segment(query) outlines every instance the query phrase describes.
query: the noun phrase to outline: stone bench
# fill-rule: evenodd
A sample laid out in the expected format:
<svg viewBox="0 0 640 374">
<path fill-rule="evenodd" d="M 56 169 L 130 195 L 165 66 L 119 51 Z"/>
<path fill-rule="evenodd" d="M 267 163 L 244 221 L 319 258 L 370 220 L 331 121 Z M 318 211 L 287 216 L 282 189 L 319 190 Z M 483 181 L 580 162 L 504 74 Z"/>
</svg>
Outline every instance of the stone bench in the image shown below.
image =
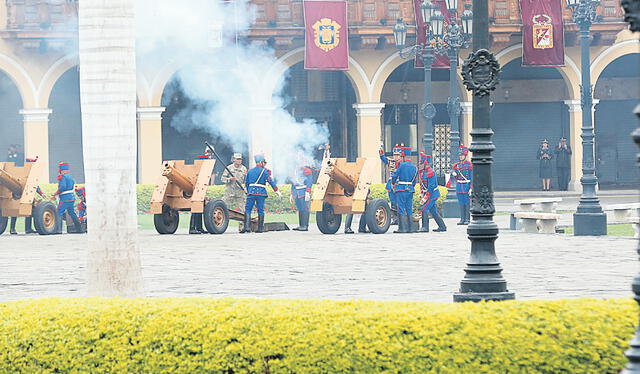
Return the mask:
<svg viewBox="0 0 640 374">
<path fill-rule="evenodd" d="M 562 198 L 548 197 L 550 198 L 538 198 L 519 200 L 515 200 L 514 203 L 519 206 L 519 212 L 531 212 L 538 211 L 546 213 L 555 213 L 555 207 L 558 203 L 562 201 Z M 518 230 L 522 228 L 521 224 L 517 218 L 513 212 L 510 217 L 510 230 Z M 540 209 L 534 209 L 537 205 Z"/>
<path fill-rule="evenodd" d="M 520 219 L 525 232 L 530 233 L 555 233 L 558 220 L 561 216 L 560 214 L 541 212 L 518 212 L 513 215 Z"/>
<path fill-rule="evenodd" d="M 614 215 L 614 220 L 617 221 L 622 222 L 626 221 L 633 211 L 635 210 L 635 214 L 632 216 L 636 217 L 640 216 L 640 203 L 628 203 L 624 204 L 619 204 L 609 205 L 605 207 L 605 210 L 613 211 Z"/>
</svg>

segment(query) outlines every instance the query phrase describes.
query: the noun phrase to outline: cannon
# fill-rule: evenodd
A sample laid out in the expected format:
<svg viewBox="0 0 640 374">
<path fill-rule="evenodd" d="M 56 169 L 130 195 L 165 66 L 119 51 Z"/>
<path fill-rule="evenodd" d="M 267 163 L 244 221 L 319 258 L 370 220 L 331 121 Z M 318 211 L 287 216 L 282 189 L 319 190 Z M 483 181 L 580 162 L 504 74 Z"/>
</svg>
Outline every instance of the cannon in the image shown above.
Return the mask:
<svg viewBox="0 0 640 374">
<path fill-rule="evenodd" d="M 205 228 L 211 234 L 221 234 L 225 232 L 229 223 L 229 211 L 225 203 L 219 199 L 207 201 L 206 197 L 207 189 L 210 184 L 210 180 L 216 161 L 211 159 L 196 160 L 193 164 L 187 164 L 182 160 L 175 160 L 163 162 L 160 176 L 154 190 L 151 200 L 151 212 L 154 216 L 154 226 L 159 234 L 174 234 L 179 226 L 179 212 L 203 213 Z"/>
<path fill-rule="evenodd" d="M 55 234 L 58 217 L 56 205 L 49 201 L 37 201 L 36 196 L 40 179 L 42 175 L 42 169 L 43 165 L 39 162 L 29 162 L 21 167 L 9 162 L 0 162 L 0 235 L 6 230 L 9 217 L 27 217 L 32 216 L 36 230 L 39 234 L 44 235 Z"/>
<path fill-rule="evenodd" d="M 369 198 L 370 186 L 373 180 L 379 160 L 375 158 L 359 158 L 354 162 L 349 162 L 344 158 L 332 158 L 324 160 L 317 183 L 312 192 L 310 211 L 316 212 L 317 226 L 323 234 L 334 234 L 339 230 L 343 214 L 362 214 L 371 233 L 380 234 L 388 232 L 391 221 L 391 210 L 386 200 L 379 198 L 373 199 Z"/>
</svg>

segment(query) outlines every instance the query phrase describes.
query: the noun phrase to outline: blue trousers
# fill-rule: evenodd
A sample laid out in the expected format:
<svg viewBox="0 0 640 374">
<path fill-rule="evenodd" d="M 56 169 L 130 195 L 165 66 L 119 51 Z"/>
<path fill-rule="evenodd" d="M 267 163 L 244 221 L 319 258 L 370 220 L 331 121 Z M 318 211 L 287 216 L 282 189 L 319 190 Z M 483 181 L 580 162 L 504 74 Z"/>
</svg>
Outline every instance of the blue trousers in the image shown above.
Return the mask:
<svg viewBox="0 0 640 374">
<path fill-rule="evenodd" d="M 74 221 L 78 218 L 77 217 L 74 207 L 74 202 L 60 202 L 58 208 L 58 216 L 62 217 L 63 216 L 66 211 Z"/>
<path fill-rule="evenodd" d="M 250 216 L 253 209 L 254 205 L 256 205 L 258 213 L 258 216 L 263 216 L 265 215 L 264 211 L 264 207 L 266 198 L 266 196 L 249 195 L 247 198 L 245 209 L 245 214 L 249 216 Z"/>
<path fill-rule="evenodd" d="M 297 198 L 296 196 L 295 201 L 296 209 L 300 212 L 305 212 L 309 211 L 309 207 L 306 201 L 305 200 L 304 196 L 301 198 Z"/>
<path fill-rule="evenodd" d="M 470 205 L 469 193 L 471 185 L 470 183 L 457 183 L 456 186 L 456 194 L 458 201 L 459 205 Z"/>
<path fill-rule="evenodd" d="M 389 200 L 392 206 L 398 205 L 397 204 L 397 199 L 396 194 L 392 191 L 388 191 L 388 194 Z"/>
<path fill-rule="evenodd" d="M 411 216 L 412 214 L 413 195 L 414 193 L 410 191 L 399 191 L 395 193 L 397 201 L 398 216 Z"/>
</svg>

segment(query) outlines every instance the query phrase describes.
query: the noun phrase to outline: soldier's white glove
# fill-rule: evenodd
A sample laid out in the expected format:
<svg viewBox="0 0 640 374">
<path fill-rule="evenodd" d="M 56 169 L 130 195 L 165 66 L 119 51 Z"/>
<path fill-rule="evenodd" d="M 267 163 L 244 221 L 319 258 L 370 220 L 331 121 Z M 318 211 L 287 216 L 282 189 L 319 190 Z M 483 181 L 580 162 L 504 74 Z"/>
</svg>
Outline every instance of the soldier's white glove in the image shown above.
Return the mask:
<svg viewBox="0 0 640 374">
<path fill-rule="evenodd" d="M 289 201 L 292 205 L 293 203 L 293 199 L 294 201 L 293 196 L 294 195 L 290 195 L 289 197 Z"/>
<path fill-rule="evenodd" d="M 311 201 L 310 200 L 310 194 L 309 192 L 305 192 L 305 202 Z"/>
<path fill-rule="evenodd" d="M 276 195 L 280 198 L 282 197 L 282 194 L 280 190 L 276 190 L 278 191 L 275 191 Z"/>
</svg>

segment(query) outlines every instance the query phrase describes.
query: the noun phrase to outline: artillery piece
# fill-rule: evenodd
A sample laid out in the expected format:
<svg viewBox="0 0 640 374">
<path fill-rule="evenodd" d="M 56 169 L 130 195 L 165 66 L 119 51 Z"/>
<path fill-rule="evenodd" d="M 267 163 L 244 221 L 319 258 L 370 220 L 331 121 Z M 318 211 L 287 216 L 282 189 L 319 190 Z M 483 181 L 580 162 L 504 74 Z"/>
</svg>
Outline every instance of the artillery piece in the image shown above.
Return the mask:
<svg viewBox="0 0 640 374">
<path fill-rule="evenodd" d="M 49 201 L 36 201 L 35 197 L 37 193 L 39 181 L 42 175 L 42 163 L 38 162 L 30 162 L 21 167 L 17 166 L 13 163 L 9 162 L 0 162 L 0 235 L 6 230 L 9 217 L 33 217 L 36 230 L 40 235 L 47 235 L 55 233 L 58 218 L 56 205 Z"/>
<path fill-rule="evenodd" d="M 182 160 L 167 161 L 163 162 L 162 170 L 151 199 L 151 212 L 154 216 L 154 225 L 159 234 L 175 234 L 179 224 L 179 212 L 203 213 L 204 223 L 207 231 L 212 234 L 221 234 L 225 232 L 229 223 L 229 211 L 225 203 L 221 200 L 206 201 L 206 195 L 210 180 L 216 161 L 211 159 L 196 160 L 194 164 L 188 165 Z"/>
<path fill-rule="evenodd" d="M 376 234 L 387 233 L 391 222 L 391 210 L 386 200 L 379 198 L 369 199 L 370 186 L 376 171 L 376 166 L 380 161 L 376 158 L 359 158 L 354 162 L 349 162 L 344 158 L 325 159 L 316 185 L 312 194 L 310 211 L 316 212 L 317 225 L 320 231 L 325 234 L 335 234 L 341 226 L 342 214 L 362 214 L 370 231 Z"/>
</svg>

